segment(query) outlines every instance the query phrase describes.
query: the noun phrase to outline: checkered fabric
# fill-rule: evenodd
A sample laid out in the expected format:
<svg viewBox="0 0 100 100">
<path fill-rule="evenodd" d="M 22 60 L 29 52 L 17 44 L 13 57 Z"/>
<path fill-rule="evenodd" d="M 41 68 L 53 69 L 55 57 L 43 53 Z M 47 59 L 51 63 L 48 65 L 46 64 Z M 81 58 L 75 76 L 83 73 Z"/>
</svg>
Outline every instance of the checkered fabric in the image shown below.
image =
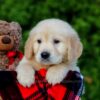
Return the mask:
<svg viewBox="0 0 100 100">
<path fill-rule="evenodd" d="M 26 88 L 19 84 L 16 79 L 16 72 L 12 71 L 1 71 L 0 74 L 0 95 L 2 99 L 3 100 L 80 100 L 80 98 L 83 88 L 83 79 L 82 75 L 78 72 L 74 71 L 69 71 L 69 72 L 64 80 L 59 84 L 57 84 L 53 86 L 51 84 L 47 84 L 49 83 L 45 80 L 46 70 L 44 69 L 40 69 L 42 70 L 36 71 L 35 78 L 35 82 L 30 88 Z"/>
</svg>

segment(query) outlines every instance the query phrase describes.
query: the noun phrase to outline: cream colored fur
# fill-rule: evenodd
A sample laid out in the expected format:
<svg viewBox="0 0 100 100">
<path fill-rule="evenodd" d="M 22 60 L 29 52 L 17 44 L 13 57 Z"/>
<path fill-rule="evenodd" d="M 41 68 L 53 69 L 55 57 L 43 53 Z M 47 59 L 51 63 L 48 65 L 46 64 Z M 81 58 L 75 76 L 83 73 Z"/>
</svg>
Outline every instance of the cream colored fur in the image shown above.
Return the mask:
<svg viewBox="0 0 100 100">
<path fill-rule="evenodd" d="M 76 64 L 77 62 L 77 60 L 80 56 L 82 52 L 82 45 L 79 38 L 77 33 L 67 22 L 57 19 L 46 19 L 48 20 L 44 20 L 38 23 L 31 31 L 27 41 L 25 45 L 25 55 L 21 62 L 19 64 L 16 70 L 17 72 L 17 78 L 20 83 L 24 86 L 26 87 L 26 86 L 30 87 L 35 81 L 34 77 L 35 71 L 36 70 L 38 70 L 42 68 L 46 68 L 47 69 L 46 80 L 51 84 L 55 85 L 56 83 L 60 83 L 65 77 L 67 74 L 69 70 L 78 71 L 80 71 Z M 42 51 L 47 51 L 51 54 L 50 55 L 49 61 L 43 61 L 40 55 Z M 55 39 L 61 41 L 57 44 L 55 44 L 54 41 Z M 40 38 L 41 42 L 40 44 L 37 42 Z"/>
</svg>

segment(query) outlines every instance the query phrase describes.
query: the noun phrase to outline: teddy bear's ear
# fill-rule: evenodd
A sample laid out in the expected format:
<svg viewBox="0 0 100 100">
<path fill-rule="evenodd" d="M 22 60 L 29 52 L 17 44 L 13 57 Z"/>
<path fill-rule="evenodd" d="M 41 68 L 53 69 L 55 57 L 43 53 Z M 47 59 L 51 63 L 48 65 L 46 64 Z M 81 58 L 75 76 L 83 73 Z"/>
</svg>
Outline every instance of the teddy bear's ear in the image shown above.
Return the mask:
<svg viewBox="0 0 100 100">
<path fill-rule="evenodd" d="M 0 20 L 0 35 L 5 34 L 5 35 L 9 33 L 10 25 L 7 21 Z"/>
<path fill-rule="evenodd" d="M 3 20 L 0 20 L 0 24 L 2 25 L 3 24 L 8 24 L 8 22 Z"/>
<path fill-rule="evenodd" d="M 22 33 L 22 29 L 19 23 L 15 22 L 11 22 L 10 24 L 11 28 L 12 31 L 13 29 L 16 30 L 21 34 Z"/>
</svg>

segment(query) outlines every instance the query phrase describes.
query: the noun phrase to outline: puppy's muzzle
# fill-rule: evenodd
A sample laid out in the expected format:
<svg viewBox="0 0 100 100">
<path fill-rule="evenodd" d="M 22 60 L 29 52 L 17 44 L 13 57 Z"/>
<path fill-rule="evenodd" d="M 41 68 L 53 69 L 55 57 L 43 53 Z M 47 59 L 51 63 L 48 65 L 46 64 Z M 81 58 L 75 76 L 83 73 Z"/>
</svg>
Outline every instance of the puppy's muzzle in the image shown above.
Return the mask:
<svg viewBox="0 0 100 100">
<path fill-rule="evenodd" d="M 41 58 L 45 60 L 49 58 L 50 57 L 50 53 L 46 51 L 45 51 L 41 53 Z"/>
</svg>

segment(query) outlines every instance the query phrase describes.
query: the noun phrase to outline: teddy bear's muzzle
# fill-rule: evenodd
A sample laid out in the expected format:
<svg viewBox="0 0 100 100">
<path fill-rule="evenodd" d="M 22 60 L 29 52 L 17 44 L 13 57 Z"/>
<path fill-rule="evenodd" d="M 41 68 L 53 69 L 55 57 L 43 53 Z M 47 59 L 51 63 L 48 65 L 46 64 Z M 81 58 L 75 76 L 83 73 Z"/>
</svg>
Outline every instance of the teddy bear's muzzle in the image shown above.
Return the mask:
<svg viewBox="0 0 100 100">
<path fill-rule="evenodd" d="M 6 35 L 2 35 L 1 37 L 0 35 L 0 51 L 6 51 L 11 50 L 14 46 L 14 39 L 10 36 Z"/>
<path fill-rule="evenodd" d="M 6 37 L 3 37 L 1 41 L 2 41 L 3 44 L 10 44 L 11 43 L 11 39 L 9 37 L 5 36 Z"/>
</svg>

